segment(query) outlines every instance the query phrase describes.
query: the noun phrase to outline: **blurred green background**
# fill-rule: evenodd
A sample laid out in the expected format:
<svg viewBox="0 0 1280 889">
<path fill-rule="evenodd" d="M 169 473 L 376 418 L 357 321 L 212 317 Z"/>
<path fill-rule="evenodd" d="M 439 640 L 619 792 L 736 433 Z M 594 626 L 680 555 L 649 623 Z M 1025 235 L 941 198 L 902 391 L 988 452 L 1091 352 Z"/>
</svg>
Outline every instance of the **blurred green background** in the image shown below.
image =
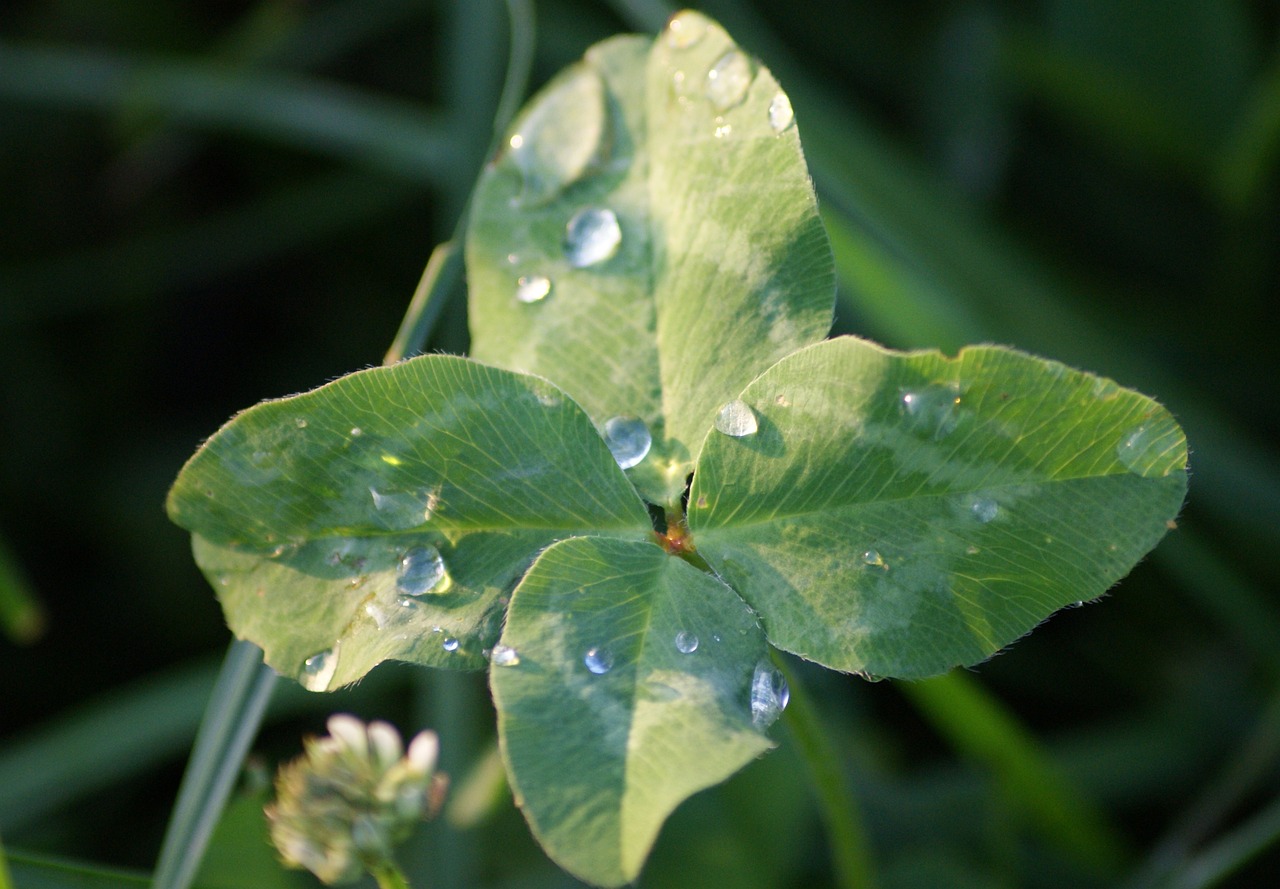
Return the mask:
<svg viewBox="0 0 1280 889">
<path fill-rule="evenodd" d="M 832 746 L 828 779 L 849 783 L 882 887 L 1275 886 L 1280 879 L 1280 405 L 1275 321 L 1280 293 L 1280 6 L 1261 0 L 909 0 L 716 1 L 698 5 L 769 66 L 790 94 L 835 250 L 841 285 L 837 327 L 902 348 L 1002 342 L 1102 373 L 1161 399 L 1187 428 L 1193 487 L 1178 529 L 1102 603 L 1064 612 L 990 663 L 942 682 L 900 685 L 800 670 Z M 450 236 L 489 143 L 510 46 L 507 6 L 497 0 L 43 0 L 0 7 L 0 627 L 0 833 L 18 885 L 70 885 L 72 860 L 110 868 L 121 885 L 152 866 L 190 743 L 229 638 L 215 601 L 161 507 L 166 488 L 193 448 L 236 410 L 381 361 L 432 246 Z M 414 839 L 406 859 L 424 886 L 575 886 L 542 857 L 492 772 L 492 718 L 482 676 L 440 676 L 388 664 L 355 689 L 323 698 L 279 686 L 244 785 L 214 841 L 201 886 L 313 885 L 276 872 L 258 824 L 262 777 L 337 708 L 440 731 L 458 805 Z M 781 749 L 680 809 L 662 834 L 641 886 L 837 886 L 812 781 L 791 734 L 780 728 Z M 537 4 L 534 88 L 596 41 L 622 30 L 656 31 L 674 8 L 651 0 L 544 0 Z M 431 349 L 466 351 L 465 305 L 455 297 L 434 332 Z"/>
</svg>

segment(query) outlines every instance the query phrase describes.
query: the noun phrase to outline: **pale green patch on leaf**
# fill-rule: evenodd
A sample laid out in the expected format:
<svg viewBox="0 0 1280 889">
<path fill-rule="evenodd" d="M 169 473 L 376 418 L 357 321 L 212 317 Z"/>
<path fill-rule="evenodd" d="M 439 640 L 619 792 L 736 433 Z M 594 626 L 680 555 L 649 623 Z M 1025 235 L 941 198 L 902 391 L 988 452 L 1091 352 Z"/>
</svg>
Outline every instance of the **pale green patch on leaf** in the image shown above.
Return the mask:
<svg viewBox="0 0 1280 889">
<path fill-rule="evenodd" d="M 557 543 L 541 555 L 513 595 L 502 642 L 518 655 L 518 663 L 490 670 L 501 746 L 519 802 L 546 852 L 569 871 L 593 883 L 618 886 L 635 878 L 666 816 L 690 794 L 723 780 L 771 746 L 752 719 L 752 675 L 765 654 L 764 637 L 748 607 L 726 585 L 652 544 L 602 538 L 578 538 Z"/>
<path fill-rule="evenodd" d="M 742 437 L 712 432 L 701 454 L 691 494 L 689 523 L 701 555 L 760 613 L 771 643 L 836 669 L 899 677 L 925 676 L 984 659 L 1022 635 L 1060 607 L 1101 595 L 1155 545 L 1177 514 L 1186 492 L 1186 442 L 1169 413 L 1151 399 L 1059 364 L 997 347 L 967 348 L 954 360 L 935 352 L 895 353 L 859 339 L 841 338 L 809 347 L 778 363 L 743 391 L 742 400 L 755 415 L 759 431 Z"/>
<path fill-rule="evenodd" d="M 558 389 L 539 379 L 448 356 L 424 356 L 398 365 L 355 373 L 303 395 L 261 404 L 238 415 L 204 445 L 183 469 L 168 498 L 169 515 L 194 533 L 196 559 L 218 592 L 233 631 L 263 647 L 272 666 L 317 691 L 358 680 L 379 661 L 392 658 L 437 666 L 477 668 L 500 630 L 504 600 L 539 551 L 559 538 L 586 531 L 641 538 L 650 528 L 647 513 L 585 414 Z"/>
<path fill-rule="evenodd" d="M 591 48 L 584 61 L 550 84 L 514 124 L 505 151 L 484 173 L 476 191 L 467 246 L 473 354 L 480 359 L 556 379 L 601 428 L 613 417 L 638 417 L 649 426 L 654 446 L 630 474 L 645 499 L 667 506 L 678 505 L 695 453 L 719 406 L 755 376 L 791 351 L 823 338 L 831 324 L 835 280 L 830 256 L 787 98 L 769 72 L 740 51 L 718 26 L 696 13 L 683 12 L 657 41 L 620 37 Z"/>
</svg>

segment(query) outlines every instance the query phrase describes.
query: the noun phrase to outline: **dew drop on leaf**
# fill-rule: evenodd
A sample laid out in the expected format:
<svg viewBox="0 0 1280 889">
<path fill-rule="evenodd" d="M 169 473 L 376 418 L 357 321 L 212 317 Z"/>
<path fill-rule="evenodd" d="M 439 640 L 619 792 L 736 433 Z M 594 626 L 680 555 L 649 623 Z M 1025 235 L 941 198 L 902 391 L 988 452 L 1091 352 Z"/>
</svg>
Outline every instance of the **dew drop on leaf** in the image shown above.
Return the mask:
<svg viewBox="0 0 1280 889">
<path fill-rule="evenodd" d="M 717 118 L 715 128 L 713 132 L 715 139 L 722 139 L 732 135 L 732 125 L 724 123 L 722 118 Z"/>
<path fill-rule="evenodd" d="M 607 130 L 607 117 L 604 85 L 598 73 L 588 66 L 576 66 L 558 81 L 556 88 L 543 93 L 528 109 L 519 121 L 517 132 L 508 139 L 508 156 L 522 177 L 522 190 L 515 204 L 543 204 L 555 198 L 566 188 L 580 179 L 600 160 Z"/>
<path fill-rule="evenodd" d="M 706 96 L 718 110 L 727 110 L 741 103 L 745 98 L 754 75 L 751 62 L 747 56 L 738 50 L 728 50 L 708 71 L 706 83 Z"/>
<path fill-rule="evenodd" d="M 458 639 L 453 637 L 447 637 L 443 640 L 442 645 L 443 649 L 448 652 L 455 652 L 459 649 L 460 643 Z"/>
<path fill-rule="evenodd" d="M 1143 424 L 1127 432 L 1118 445 L 1116 451 L 1118 459 L 1130 472 L 1145 476 L 1152 471 L 1152 462 L 1168 444 L 1163 433 L 1168 432 L 1157 427 Z"/>
<path fill-rule="evenodd" d="M 545 275 L 533 275 L 531 276 L 522 276 L 517 280 L 515 294 L 517 300 L 522 303 L 532 303 L 540 301 L 550 294 L 552 287 L 551 280 Z"/>
<path fill-rule="evenodd" d="M 305 660 L 302 668 L 301 683 L 307 690 L 316 692 L 327 690 L 337 668 L 338 662 L 338 650 L 336 646 L 312 655 Z"/>
<path fill-rule="evenodd" d="M 679 631 L 675 638 L 675 646 L 678 651 L 684 654 L 689 654 L 693 653 L 698 649 L 699 643 L 699 639 L 697 635 L 688 631 Z"/>
<path fill-rule="evenodd" d="M 351 428 L 350 433 L 351 437 L 356 438 L 360 437 L 364 433 L 361 427 L 356 426 Z"/>
<path fill-rule="evenodd" d="M 652 437 L 645 423 L 637 417 L 613 417 L 604 424 L 604 438 L 614 459 L 622 469 L 629 469 L 640 463 L 648 454 L 652 444 Z"/>
<path fill-rule="evenodd" d="M 296 427 L 300 429 L 303 429 L 307 427 L 308 423 L 306 419 L 301 417 L 297 417 L 294 422 Z"/>
<path fill-rule="evenodd" d="M 871 549 L 864 552 L 863 557 L 863 562 L 870 567 L 879 568 L 886 570 L 889 568 L 888 564 L 880 553 L 876 549 Z"/>
<path fill-rule="evenodd" d="M 412 547 L 401 558 L 398 564 L 396 574 L 396 587 L 399 592 L 411 596 L 419 596 L 433 592 L 444 592 L 448 587 L 446 566 L 440 552 L 433 545 Z"/>
<path fill-rule="evenodd" d="M 706 32 L 706 23 L 694 14 L 685 11 L 677 14 L 671 18 L 666 28 L 666 40 L 669 46 L 676 49 L 685 49 L 693 46 L 702 40 Z"/>
<path fill-rule="evenodd" d="M 593 266 L 612 258 L 617 252 L 622 240 L 621 228 L 614 212 L 606 208 L 588 207 L 577 211 L 566 225 L 564 247 L 565 257 L 572 267 L 581 268 Z"/>
<path fill-rule="evenodd" d="M 586 652 L 583 659 L 584 664 L 591 673 L 601 675 L 609 672 L 613 665 L 613 655 L 607 648 L 593 647 Z"/>
<path fill-rule="evenodd" d="M 758 429 L 758 421 L 752 408 L 740 399 L 735 399 L 722 406 L 717 414 L 714 423 L 716 429 L 722 433 L 734 437 L 742 437 L 754 434 Z"/>
<path fill-rule="evenodd" d="M 961 402 L 959 385 L 930 385 L 917 390 L 905 390 L 900 395 L 900 409 L 912 429 L 919 434 L 938 440 L 945 438 L 955 430 L 960 421 L 959 406 Z"/>
<path fill-rule="evenodd" d="M 990 498 L 979 498 L 973 501 L 971 508 L 972 515 L 980 522 L 985 524 L 994 520 L 997 516 L 999 512 L 999 507 L 996 501 Z"/>
<path fill-rule="evenodd" d="M 750 704 L 753 725 L 760 730 L 766 729 L 778 718 L 789 702 L 789 688 L 785 679 L 779 670 L 766 660 L 762 660 L 756 665 L 752 680 Z"/>
<path fill-rule="evenodd" d="M 514 666 L 520 663 L 519 655 L 516 649 L 512 647 L 504 645 L 498 645 L 493 648 L 490 657 L 491 663 L 496 666 Z"/>
<path fill-rule="evenodd" d="M 768 119 L 770 126 L 775 133 L 781 133 L 790 128 L 794 121 L 794 111 L 789 98 L 784 92 L 778 92 L 771 101 L 768 110 Z"/>
</svg>

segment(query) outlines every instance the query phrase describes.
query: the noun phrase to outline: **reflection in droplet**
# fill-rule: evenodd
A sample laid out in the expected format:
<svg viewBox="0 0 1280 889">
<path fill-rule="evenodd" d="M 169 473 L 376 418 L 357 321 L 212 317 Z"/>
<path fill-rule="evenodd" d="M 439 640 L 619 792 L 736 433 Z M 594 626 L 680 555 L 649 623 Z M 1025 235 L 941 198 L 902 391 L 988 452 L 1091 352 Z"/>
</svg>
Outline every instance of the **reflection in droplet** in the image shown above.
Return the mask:
<svg viewBox="0 0 1280 889">
<path fill-rule="evenodd" d="M 646 424 L 639 418 L 620 416 L 612 418 L 606 422 L 603 430 L 605 442 L 618 465 L 623 469 L 629 469 L 639 464 L 648 454 L 652 444 L 652 437 Z"/>
<path fill-rule="evenodd" d="M 514 666 L 519 664 L 520 660 L 518 652 L 515 648 L 505 645 L 495 645 L 490 656 L 491 663 L 496 666 Z"/>
<path fill-rule="evenodd" d="M 789 97 L 781 91 L 771 100 L 768 110 L 768 119 L 770 126 L 775 133 L 781 133 L 788 129 L 794 123 L 794 111 Z"/>
<path fill-rule="evenodd" d="M 608 208 L 588 207 L 580 210 L 569 220 L 565 231 L 564 250 L 566 258 L 571 265 L 577 268 L 593 266 L 612 258 L 618 251 L 622 238 L 622 232 L 616 215 Z"/>
<path fill-rule="evenodd" d="M 999 512 L 999 507 L 996 501 L 990 498 L 979 498 L 974 500 L 971 507 L 971 511 L 974 517 L 980 522 L 985 524 L 990 522 L 996 518 Z"/>
<path fill-rule="evenodd" d="M 705 36 L 706 30 L 705 21 L 695 14 L 686 10 L 673 16 L 667 25 L 665 34 L 668 45 L 676 49 L 686 49 L 696 44 Z"/>
<path fill-rule="evenodd" d="M 437 548 L 430 545 L 412 547 L 403 555 L 398 564 L 396 574 L 396 586 L 398 591 L 409 596 L 419 596 L 433 592 L 445 592 L 449 586 L 445 562 Z"/>
<path fill-rule="evenodd" d="M 583 659 L 584 664 L 591 673 L 599 675 L 607 673 L 613 667 L 613 654 L 606 648 L 593 647 L 586 652 Z"/>
<path fill-rule="evenodd" d="M 316 692 L 327 690 L 337 668 L 338 662 L 338 650 L 336 645 L 334 648 L 321 651 L 309 657 L 304 661 L 300 682 L 307 690 Z"/>
<path fill-rule="evenodd" d="M 533 303 L 542 300 L 551 292 L 552 286 L 551 280 L 546 276 L 542 275 L 520 276 L 516 283 L 515 297 L 520 303 Z"/>
<path fill-rule="evenodd" d="M 888 570 L 889 566 L 881 554 L 876 549 L 871 549 L 864 552 L 863 557 L 863 561 L 867 566 Z"/>
<path fill-rule="evenodd" d="M 716 429 L 722 433 L 734 437 L 742 437 L 754 434 L 758 429 L 758 421 L 752 408 L 740 399 L 735 399 L 722 406 L 716 416 L 714 423 Z"/>
<path fill-rule="evenodd" d="M 752 63 L 746 55 L 736 50 L 728 50 L 708 71 L 706 85 L 706 94 L 714 106 L 720 110 L 726 110 L 740 104 L 745 98 L 753 77 Z"/>
<path fill-rule="evenodd" d="M 765 659 L 757 664 L 752 678 L 750 705 L 753 724 L 759 730 L 767 729 L 778 718 L 789 702 L 789 688 L 782 674 Z"/>
<path fill-rule="evenodd" d="M 688 631 L 679 631 L 676 636 L 674 642 L 676 649 L 683 654 L 690 654 L 695 652 L 698 648 L 700 640 L 696 634 Z"/>
</svg>

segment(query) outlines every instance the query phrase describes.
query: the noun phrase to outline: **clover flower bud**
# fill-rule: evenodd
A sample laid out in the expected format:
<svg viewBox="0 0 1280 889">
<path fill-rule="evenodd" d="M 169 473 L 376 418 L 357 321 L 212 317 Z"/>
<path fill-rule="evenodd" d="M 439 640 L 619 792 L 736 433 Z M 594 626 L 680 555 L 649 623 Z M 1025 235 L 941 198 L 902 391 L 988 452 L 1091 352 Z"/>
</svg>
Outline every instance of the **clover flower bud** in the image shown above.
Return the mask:
<svg viewBox="0 0 1280 889">
<path fill-rule="evenodd" d="M 410 834 L 416 823 L 438 812 L 446 783 L 444 776 L 435 773 L 439 744 L 434 732 L 425 731 L 413 738 L 406 756 L 398 733 L 389 723 L 375 721 L 367 725 L 350 715 L 336 714 L 327 721 L 328 736 L 304 740 L 304 754 L 281 767 L 276 778 L 277 800 L 267 810 L 272 840 L 286 865 L 309 870 L 329 885 L 353 882 L 366 870 L 376 874 L 394 866 L 392 850 Z"/>
</svg>

